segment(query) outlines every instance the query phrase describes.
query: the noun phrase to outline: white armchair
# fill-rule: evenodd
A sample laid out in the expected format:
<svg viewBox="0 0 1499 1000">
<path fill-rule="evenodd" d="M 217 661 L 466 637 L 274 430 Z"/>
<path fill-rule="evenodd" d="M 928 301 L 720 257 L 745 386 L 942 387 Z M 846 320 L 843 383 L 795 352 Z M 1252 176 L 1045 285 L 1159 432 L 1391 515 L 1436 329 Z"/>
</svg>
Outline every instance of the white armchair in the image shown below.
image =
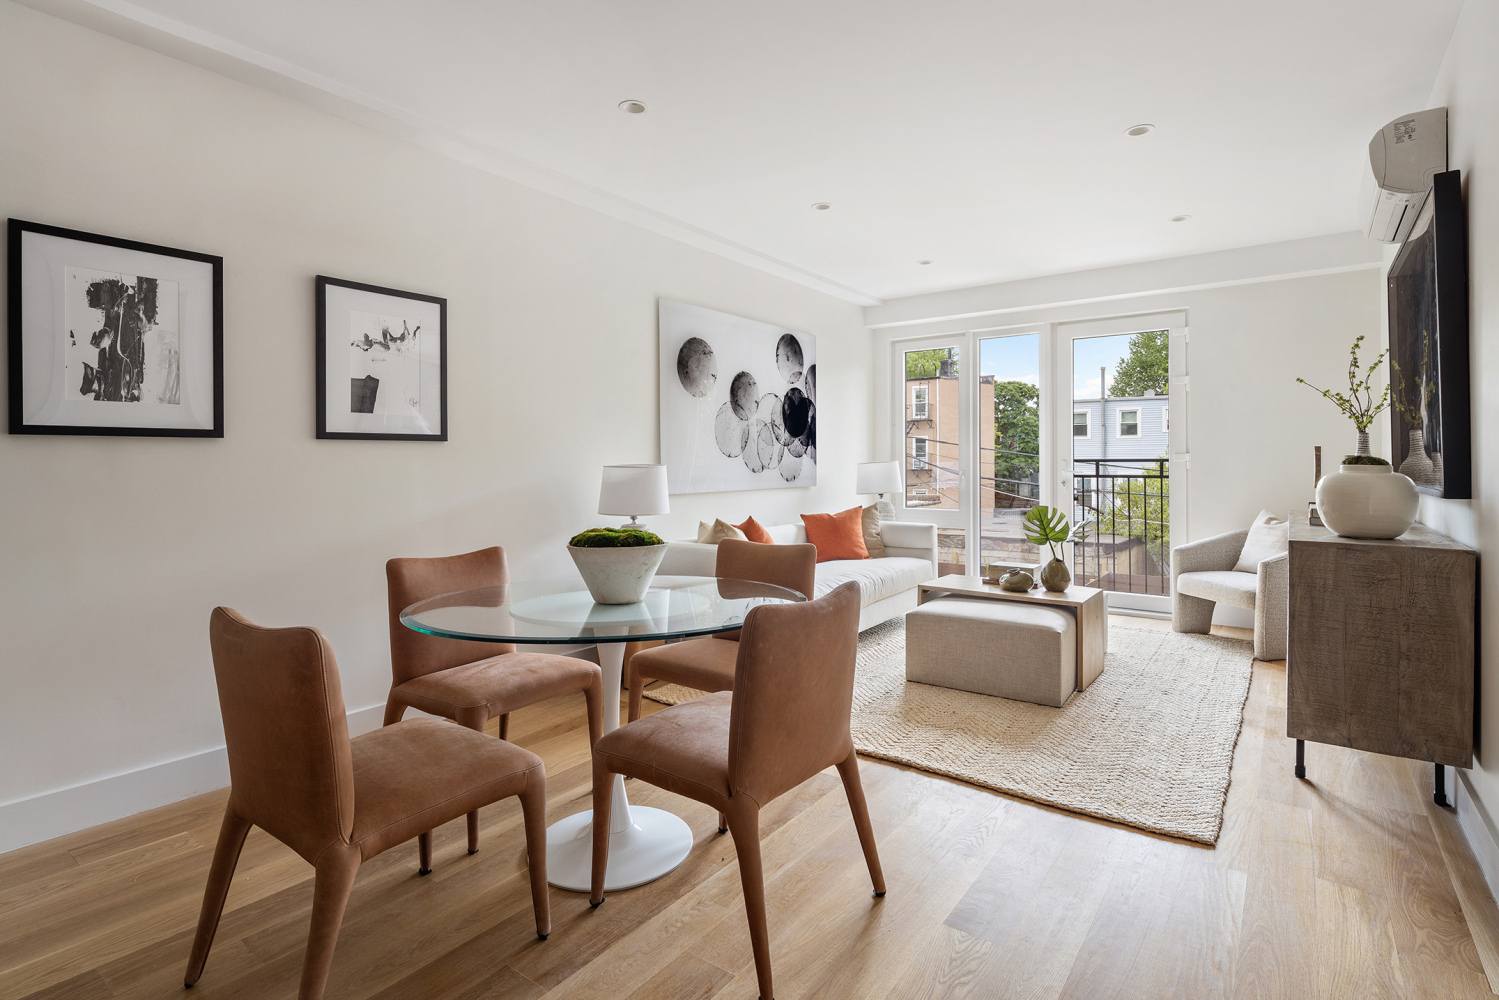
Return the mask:
<svg viewBox="0 0 1499 1000">
<path fill-rule="evenodd" d="M 1216 603 L 1223 603 L 1255 611 L 1254 656 L 1262 660 L 1284 659 L 1286 652 L 1289 575 L 1288 553 L 1283 553 L 1261 561 L 1256 574 L 1234 571 L 1250 530 L 1241 529 L 1172 548 L 1173 629 L 1178 632 L 1209 633 Z"/>
</svg>

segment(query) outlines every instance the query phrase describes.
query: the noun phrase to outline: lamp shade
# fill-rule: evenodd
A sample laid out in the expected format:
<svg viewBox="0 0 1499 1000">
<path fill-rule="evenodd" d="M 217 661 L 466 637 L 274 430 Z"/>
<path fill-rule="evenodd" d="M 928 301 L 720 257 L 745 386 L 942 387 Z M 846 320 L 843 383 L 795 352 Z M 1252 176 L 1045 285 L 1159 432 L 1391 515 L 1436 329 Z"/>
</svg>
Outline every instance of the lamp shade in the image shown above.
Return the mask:
<svg viewBox="0 0 1499 1000">
<path fill-rule="evenodd" d="M 645 516 L 669 513 L 667 474 L 665 465 L 605 465 L 603 472 L 598 513 L 608 515 Z"/>
<path fill-rule="evenodd" d="M 902 489 L 899 461 L 863 463 L 857 466 L 856 494 L 873 494 L 898 493 Z"/>
</svg>

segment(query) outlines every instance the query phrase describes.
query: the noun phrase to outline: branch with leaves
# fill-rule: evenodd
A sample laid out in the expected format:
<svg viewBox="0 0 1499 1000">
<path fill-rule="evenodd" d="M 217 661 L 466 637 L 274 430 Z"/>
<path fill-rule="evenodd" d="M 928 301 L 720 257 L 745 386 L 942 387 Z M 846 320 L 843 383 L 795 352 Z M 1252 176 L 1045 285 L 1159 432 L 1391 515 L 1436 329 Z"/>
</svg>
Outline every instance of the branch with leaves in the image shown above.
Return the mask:
<svg viewBox="0 0 1499 1000">
<path fill-rule="evenodd" d="M 1399 378 L 1396 388 L 1396 397 L 1393 404 L 1410 429 L 1421 429 L 1424 424 L 1424 412 L 1434 396 L 1436 388 L 1435 380 L 1426 379 L 1420 388 L 1409 389 L 1404 371 L 1396 360 L 1392 359 L 1391 364 L 1394 371 Z M 1428 331 L 1422 330 L 1422 354 L 1420 372 L 1427 372 L 1431 371 L 1430 348 L 1430 337 Z"/>
<path fill-rule="evenodd" d="M 1351 348 L 1348 372 L 1349 390 L 1348 394 L 1320 388 L 1299 377 L 1295 381 L 1307 385 L 1335 404 L 1353 422 L 1360 433 L 1366 433 L 1375 418 L 1389 405 L 1391 387 L 1387 384 L 1376 403 L 1372 386 L 1373 375 L 1389 352 L 1383 350 L 1360 374 L 1359 349 L 1365 337 L 1361 335 L 1355 339 Z"/>
</svg>

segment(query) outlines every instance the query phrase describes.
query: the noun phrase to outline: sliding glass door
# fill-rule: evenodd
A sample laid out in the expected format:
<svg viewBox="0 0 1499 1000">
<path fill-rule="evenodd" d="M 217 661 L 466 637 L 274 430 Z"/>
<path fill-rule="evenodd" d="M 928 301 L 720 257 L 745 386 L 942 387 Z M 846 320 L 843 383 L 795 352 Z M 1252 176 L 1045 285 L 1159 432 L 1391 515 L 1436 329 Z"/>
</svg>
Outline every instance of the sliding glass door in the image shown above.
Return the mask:
<svg viewBox="0 0 1499 1000">
<path fill-rule="evenodd" d="M 894 361 L 901 402 L 897 432 L 902 443 L 903 503 L 907 516 L 938 524 L 940 569 L 944 572 L 964 572 L 967 564 L 967 520 L 972 501 L 966 494 L 968 457 L 964 453 L 971 437 L 965 424 L 971 403 L 964 379 L 965 338 L 937 338 L 897 345 Z"/>
</svg>

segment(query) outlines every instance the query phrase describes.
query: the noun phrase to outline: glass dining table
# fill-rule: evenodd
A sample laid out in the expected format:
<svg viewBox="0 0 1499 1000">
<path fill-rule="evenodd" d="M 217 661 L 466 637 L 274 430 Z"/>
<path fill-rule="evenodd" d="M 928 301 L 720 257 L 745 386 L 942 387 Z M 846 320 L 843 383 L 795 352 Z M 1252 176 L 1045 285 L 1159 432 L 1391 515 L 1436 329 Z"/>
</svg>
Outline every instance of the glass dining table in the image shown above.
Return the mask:
<svg viewBox="0 0 1499 1000">
<path fill-rule="evenodd" d="M 522 644 L 595 644 L 604 679 L 603 731 L 609 733 L 618 727 L 625 643 L 702 636 L 739 628 L 753 607 L 805 601 L 798 592 L 757 582 L 713 577 L 657 576 L 643 601 L 624 605 L 595 604 L 581 579 L 533 580 L 446 594 L 413 604 L 400 614 L 402 624 L 418 632 L 457 639 Z M 684 860 L 692 846 L 692 831 L 680 817 L 663 809 L 629 805 L 622 776 L 614 775 L 611 838 L 605 888 L 610 891 L 642 885 L 670 872 Z M 550 884 L 580 893 L 591 890 L 592 809 L 567 817 L 548 826 L 547 865 Z"/>
</svg>

